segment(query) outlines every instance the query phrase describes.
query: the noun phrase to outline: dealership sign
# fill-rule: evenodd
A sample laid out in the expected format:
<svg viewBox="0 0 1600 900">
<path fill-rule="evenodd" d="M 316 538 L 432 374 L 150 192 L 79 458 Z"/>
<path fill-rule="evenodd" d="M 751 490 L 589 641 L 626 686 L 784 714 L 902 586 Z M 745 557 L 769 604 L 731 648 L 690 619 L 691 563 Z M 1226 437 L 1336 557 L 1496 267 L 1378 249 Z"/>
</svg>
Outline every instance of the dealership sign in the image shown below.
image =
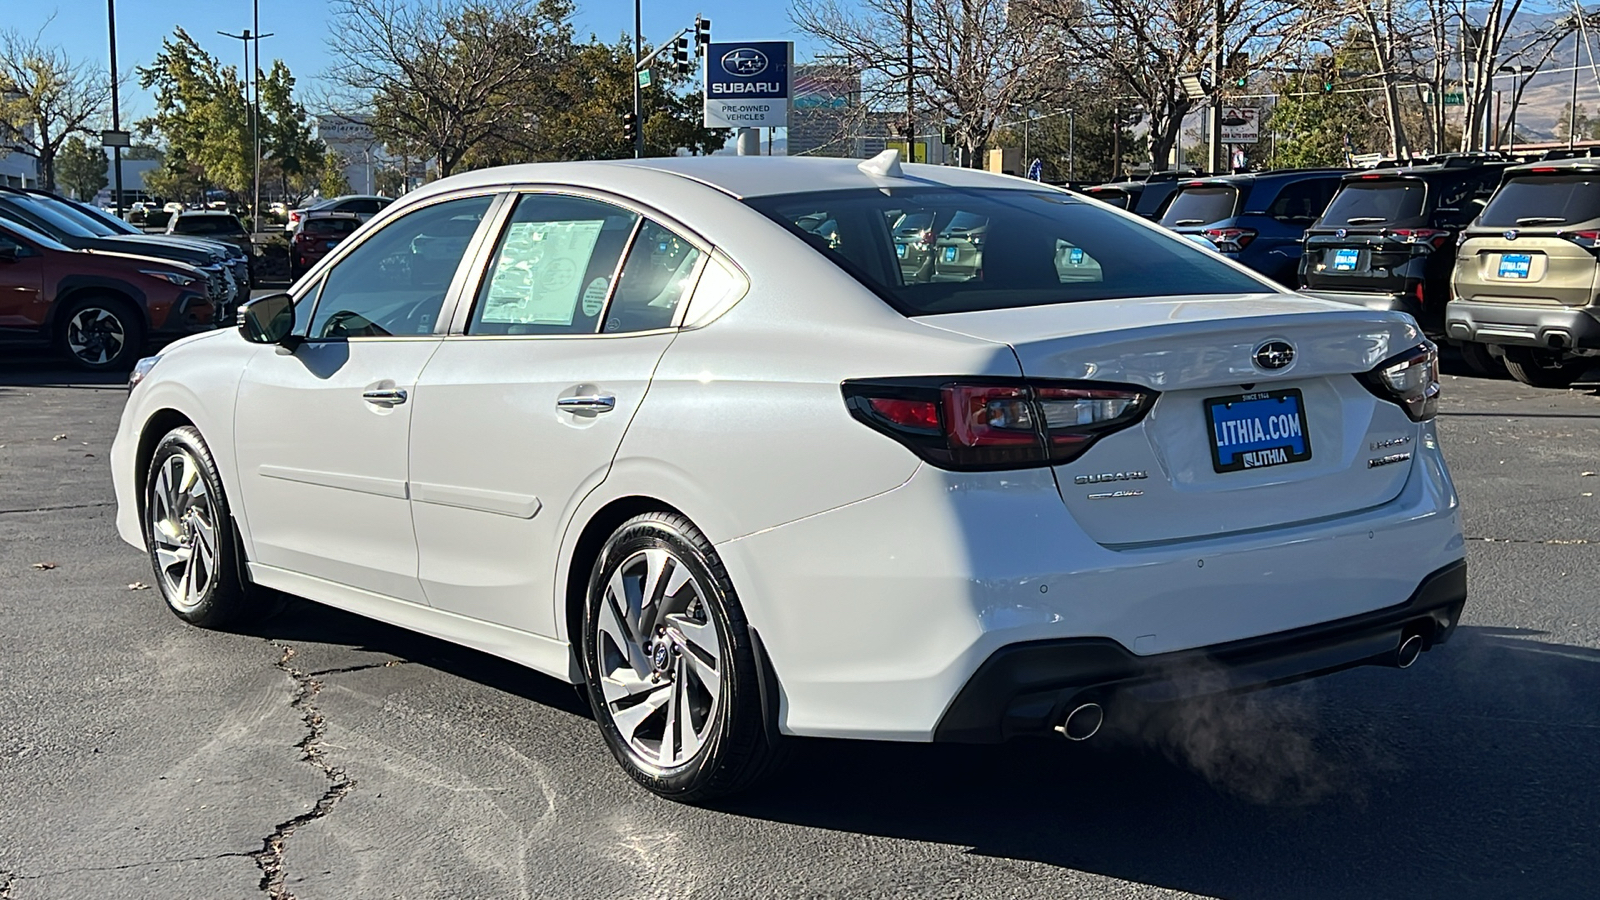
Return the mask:
<svg viewBox="0 0 1600 900">
<path fill-rule="evenodd" d="M 713 43 L 708 46 L 705 66 L 704 121 L 705 127 L 787 127 L 790 102 L 790 78 L 793 42 L 743 42 L 739 43 Z"/>
</svg>

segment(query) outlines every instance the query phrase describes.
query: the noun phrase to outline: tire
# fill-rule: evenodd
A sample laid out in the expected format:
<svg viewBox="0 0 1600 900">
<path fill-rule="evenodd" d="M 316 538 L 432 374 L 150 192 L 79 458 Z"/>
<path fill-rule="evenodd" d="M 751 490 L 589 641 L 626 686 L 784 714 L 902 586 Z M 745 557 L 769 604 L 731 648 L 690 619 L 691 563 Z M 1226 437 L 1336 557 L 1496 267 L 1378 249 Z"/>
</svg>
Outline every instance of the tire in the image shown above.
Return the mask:
<svg viewBox="0 0 1600 900">
<path fill-rule="evenodd" d="M 141 315 L 125 301 L 109 297 L 87 297 L 71 302 L 60 316 L 56 337 L 57 349 L 69 361 L 79 368 L 91 371 L 111 371 L 129 369 L 142 354 L 144 345 L 144 323 Z"/>
<path fill-rule="evenodd" d="M 1507 368 L 1503 360 L 1489 352 L 1487 345 L 1474 342 L 1462 342 L 1457 345 L 1463 361 L 1475 376 L 1487 378 L 1504 378 L 1507 374 Z"/>
<path fill-rule="evenodd" d="M 1560 352 L 1508 347 L 1505 351 L 1505 364 L 1508 371 L 1516 380 L 1526 385 L 1540 388 L 1567 389 L 1591 367 L 1589 359 L 1563 360 Z"/>
<path fill-rule="evenodd" d="M 146 479 L 143 528 L 157 586 L 171 611 L 186 622 L 209 629 L 230 628 L 268 617 L 278 609 L 265 593 L 243 582 L 242 553 L 215 463 L 198 429 L 184 425 L 163 435 L 153 454 Z"/>
<path fill-rule="evenodd" d="M 695 805 L 748 788 L 778 768 L 788 746 L 764 720 L 759 665 L 742 608 L 724 567 L 707 538 L 682 515 L 649 512 L 627 520 L 605 542 L 589 581 L 583 626 L 582 655 L 590 703 L 605 742 L 620 765 L 640 785 L 662 797 Z M 643 591 L 656 584 L 653 601 Z"/>
</svg>

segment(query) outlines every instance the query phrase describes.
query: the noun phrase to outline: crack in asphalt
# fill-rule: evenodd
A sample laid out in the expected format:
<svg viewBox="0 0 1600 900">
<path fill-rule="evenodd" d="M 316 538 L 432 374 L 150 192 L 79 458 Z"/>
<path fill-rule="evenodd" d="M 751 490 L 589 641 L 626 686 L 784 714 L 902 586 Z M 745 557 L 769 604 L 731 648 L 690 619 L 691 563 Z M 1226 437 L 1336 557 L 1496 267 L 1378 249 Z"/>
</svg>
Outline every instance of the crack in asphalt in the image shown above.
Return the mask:
<svg viewBox="0 0 1600 900">
<path fill-rule="evenodd" d="M 0 900 L 10 900 L 12 887 L 16 876 L 11 871 L 0 871 Z"/>
<path fill-rule="evenodd" d="M 325 669 L 307 673 L 308 677 L 317 677 L 330 675 L 351 673 L 380 668 L 386 668 L 406 664 L 410 660 L 393 659 L 379 663 L 360 664 L 344 667 Z"/>
<path fill-rule="evenodd" d="M 63 870 L 29 874 L 9 872 L 0 872 L 0 900 L 8 900 L 10 886 L 15 882 L 91 872 L 102 872 L 121 871 L 154 866 L 235 858 L 250 858 L 254 855 L 250 852 L 227 852 L 218 854 L 144 861 L 114 865 L 78 867 Z"/>
<path fill-rule="evenodd" d="M 284 652 L 275 665 L 292 679 L 297 688 L 290 706 L 300 712 L 308 732 L 295 746 L 302 751 L 302 760 L 319 769 L 328 781 L 328 787 L 310 811 L 281 823 L 263 841 L 263 849 L 250 854 L 263 873 L 259 888 L 273 900 L 295 900 L 294 895 L 285 885 L 284 861 L 287 840 L 299 827 L 327 815 L 338 802 L 354 788 L 355 782 L 340 768 L 330 765 L 324 757 L 321 747 L 326 726 L 322 714 L 314 701 L 322 685 L 315 678 L 317 672 L 307 673 L 290 664 L 297 651 L 290 645 L 271 642 Z"/>
<path fill-rule="evenodd" d="M 0 515 L 7 514 L 78 510 L 96 508 L 112 507 L 116 505 L 115 501 L 78 504 L 67 504 L 52 506 L 6 509 L 0 509 Z"/>
<path fill-rule="evenodd" d="M 1586 539 L 1513 539 L 1486 537 L 1465 537 L 1465 541 L 1473 541 L 1495 543 L 1552 545 L 1587 545 L 1597 542 Z"/>
</svg>

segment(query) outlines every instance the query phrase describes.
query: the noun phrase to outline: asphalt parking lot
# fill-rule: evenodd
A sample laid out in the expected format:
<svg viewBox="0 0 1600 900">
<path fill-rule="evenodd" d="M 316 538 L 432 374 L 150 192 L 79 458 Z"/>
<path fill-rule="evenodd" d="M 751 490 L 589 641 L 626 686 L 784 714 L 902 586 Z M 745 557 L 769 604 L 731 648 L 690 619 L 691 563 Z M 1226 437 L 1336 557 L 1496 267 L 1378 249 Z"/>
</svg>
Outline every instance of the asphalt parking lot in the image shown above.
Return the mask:
<svg viewBox="0 0 1600 900">
<path fill-rule="evenodd" d="M 116 538 L 107 455 L 125 393 L 112 379 L 90 384 L 38 357 L 0 362 L 0 898 L 311 898 L 1050 897 L 1411 898 L 1594 897 L 1600 847 L 1600 382 L 1563 392 L 1450 375 L 1439 429 L 1463 499 L 1471 569 L 1468 612 L 1453 641 L 1406 671 L 1372 668 L 1203 706 L 1164 733 L 1079 747 L 1056 741 L 978 748 L 808 742 L 775 785 L 709 810 L 672 805 L 635 788 L 611 760 L 573 689 L 507 663 L 300 601 L 254 634 L 210 633 L 185 626 L 163 608 L 145 557 Z"/>
</svg>

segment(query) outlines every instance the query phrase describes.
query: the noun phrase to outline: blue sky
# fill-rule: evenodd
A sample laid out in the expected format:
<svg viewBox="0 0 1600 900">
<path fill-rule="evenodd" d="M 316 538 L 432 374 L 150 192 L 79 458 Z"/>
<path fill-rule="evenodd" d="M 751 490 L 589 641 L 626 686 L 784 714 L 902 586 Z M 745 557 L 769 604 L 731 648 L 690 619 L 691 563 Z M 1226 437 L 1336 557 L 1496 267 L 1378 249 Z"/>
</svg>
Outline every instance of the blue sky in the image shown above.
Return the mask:
<svg viewBox="0 0 1600 900">
<path fill-rule="evenodd" d="M 242 65 L 242 42 L 219 36 L 218 30 L 237 34 L 251 26 L 251 0 L 116 0 L 119 67 L 128 74 L 134 66 L 148 64 L 159 50 L 163 38 L 180 25 L 227 64 Z M 786 0 L 642 0 L 645 39 L 664 40 L 679 29 L 691 25 L 697 13 L 712 19 L 714 37 L 719 40 L 797 40 L 797 57 L 806 58 L 808 45 L 788 21 Z M 105 0 L 8 0 L 0 25 L 30 35 L 42 29 L 44 42 L 63 46 L 73 58 L 109 65 Z M 260 0 L 261 32 L 275 35 L 261 42 L 263 69 L 273 58 L 283 59 L 304 88 L 329 66 L 325 43 L 329 16 L 327 0 Z M 609 42 L 632 30 L 633 4 L 627 0 L 578 0 L 576 24 L 580 37 L 592 33 Z M 135 119 L 153 113 L 153 101 L 137 89 L 136 82 L 123 94 L 123 119 Z"/>
</svg>

